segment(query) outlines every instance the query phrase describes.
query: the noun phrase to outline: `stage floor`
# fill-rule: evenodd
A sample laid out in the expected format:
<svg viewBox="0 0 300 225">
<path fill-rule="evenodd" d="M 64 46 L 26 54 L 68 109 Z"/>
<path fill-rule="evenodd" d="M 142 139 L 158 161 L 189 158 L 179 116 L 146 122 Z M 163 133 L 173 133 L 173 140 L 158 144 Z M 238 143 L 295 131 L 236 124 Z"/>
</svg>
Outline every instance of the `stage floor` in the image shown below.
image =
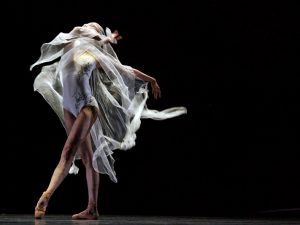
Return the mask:
<svg viewBox="0 0 300 225">
<path fill-rule="evenodd" d="M 40 220 L 35 220 L 32 215 L 8 214 L 0 215 L 0 225 L 16 225 L 14 224 L 22 225 L 247 225 L 285 225 L 300 224 L 300 219 L 254 219 L 220 218 L 206 218 L 184 217 L 174 217 L 152 216 L 124 216 L 106 215 L 102 215 L 100 219 L 95 221 L 80 220 L 70 220 L 71 215 L 46 215 L 44 219 Z"/>
</svg>

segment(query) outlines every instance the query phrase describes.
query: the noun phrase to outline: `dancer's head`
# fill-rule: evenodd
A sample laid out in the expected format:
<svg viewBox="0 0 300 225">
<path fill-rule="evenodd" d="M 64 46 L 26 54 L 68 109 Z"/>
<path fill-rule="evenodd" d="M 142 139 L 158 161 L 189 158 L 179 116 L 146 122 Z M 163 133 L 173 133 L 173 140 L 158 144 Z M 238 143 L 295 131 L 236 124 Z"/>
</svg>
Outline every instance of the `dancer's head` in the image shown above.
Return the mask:
<svg viewBox="0 0 300 225">
<path fill-rule="evenodd" d="M 93 29 L 97 31 L 97 32 L 102 34 L 104 31 L 103 29 L 98 23 L 94 22 L 91 22 L 84 24 L 82 27 L 92 28 Z"/>
</svg>

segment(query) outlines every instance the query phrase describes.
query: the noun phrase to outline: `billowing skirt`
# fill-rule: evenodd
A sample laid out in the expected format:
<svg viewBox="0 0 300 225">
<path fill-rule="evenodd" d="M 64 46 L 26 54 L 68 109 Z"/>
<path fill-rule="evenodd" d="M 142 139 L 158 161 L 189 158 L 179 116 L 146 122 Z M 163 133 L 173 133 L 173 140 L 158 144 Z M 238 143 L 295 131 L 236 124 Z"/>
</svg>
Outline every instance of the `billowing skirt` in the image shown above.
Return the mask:
<svg viewBox="0 0 300 225">
<path fill-rule="evenodd" d="M 61 57 L 60 61 L 43 67 L 41 72 L 36 78 L 34 84 L 34 89 L 38 91 L 52 107 L 65 127 L 63 119 L 63 108 L 67 109 L 76 117 L 83 106 L 90 105 L 97 108 L 98 116 L 90 132 L 92 138 L 93 154 L 93 166 L 96 171 L 100 173 L 108 174 L 112 181 L 117 182 L 116 174 L 114 168 L 114 163 L 113 152 L 115 149 L 126 150 L 131 148 L 135 145 L 136 135 L 136 131 L 140 128 L 142 118 L 149 118 L 157 120 L 162 120 L 178 116 L 187 112 L 186 107 L 173 107 L 160 111 L 148 109 L 146 105 L 148 94 L 147 83 L 137 78 L 134 73 L 131 67 L 124 65 L 113 55 L 101 47 L 94 45 L 84 39 L 81 43 L 66 53 Z M 70 173 L 77 173 L 78 169 L 73 162 Z M 79 155 L 74 158 L 79 160 Z"/>
</svg>

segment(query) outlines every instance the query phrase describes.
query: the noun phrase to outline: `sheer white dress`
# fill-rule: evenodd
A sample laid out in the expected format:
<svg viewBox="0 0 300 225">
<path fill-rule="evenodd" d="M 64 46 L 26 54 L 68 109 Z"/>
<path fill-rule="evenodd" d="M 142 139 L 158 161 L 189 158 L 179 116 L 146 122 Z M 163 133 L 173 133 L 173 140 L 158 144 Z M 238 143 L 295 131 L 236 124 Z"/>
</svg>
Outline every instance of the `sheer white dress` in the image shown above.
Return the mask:
<svg viewBox="0 0 300 225">
<path fill-rule="evenodd" d="M 43 44 L 41 48 L 41 57 L 30 67 L 30 71 L 36 65 L 47 63 L 47 65 L 43 65 L 40 72 L 35 79 L 34 84 L 34 90 L 39 92 L 52 108 L 58 116 L 64 128 L 63 109 L 67 109 L 76 117 L 83 106 L 89 105 L 97 108 L 98 116 L 90 132 L 92 138 L 93 152 L 93 167 L 97 172 L 109 175 L 112 181 L 117 182 L 116 173 L 114 169 L 114 159 L 112 155 L 115 149 L 126 150 L 131 148 L 135 145 L 136 135 L 136 131 L 140 128 L 142 118 L 150 118 L 156 120 L 162 120 L 185 114 L 187 111 L 185 107 L 173 107 L 160 111 L 147 108 L 146 102 L 148 98 L 147 82 L 136 77 L 131 67 L 122 64 L 119 60 L 115 52 L 110 44 L 93 39 L 97 34 L 96 30 L 80 27 L 76 27 L 69 33 L 59 33 L 51 42 Z M 77 154 L 69 173 L 78 173 L 78 168 L 75 164 L 75 160 L 80 158 Z"/>
</svg>

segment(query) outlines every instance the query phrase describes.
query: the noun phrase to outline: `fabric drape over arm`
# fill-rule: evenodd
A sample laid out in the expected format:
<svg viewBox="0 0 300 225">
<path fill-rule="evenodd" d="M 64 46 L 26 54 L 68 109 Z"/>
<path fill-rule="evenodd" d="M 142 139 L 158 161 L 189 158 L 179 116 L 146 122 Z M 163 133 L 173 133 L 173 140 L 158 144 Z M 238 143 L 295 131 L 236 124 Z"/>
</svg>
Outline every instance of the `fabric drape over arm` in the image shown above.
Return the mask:
<svg viewBox="0 0 300 225">
<path fill-rule="evenodd" d="M 64 47 L 68 44 L 76 40 L 80 41 L 80 45 L 73 49 L 78 55 L 87 52 L 93 56 L 99 66 L 93 70 L 90 76 L 90 84 L 92 95 L 95 100 L 94 106 L 97 108 L 98 116 L 90 131 L 92 139 L 93 151 L 93 166 L 96 171 L 100 173 L 108 174 L 112 181 L 117 182 L 117 178 L 114 168 L 114 164 L 113 151 L 117 149 L 124 150 L 130 149 L 135 145 L 136 133 L 141 124 L 141 119 L 146 118 L 157 120 L 162 120 L 172 118 L 187 113 L 186 107 L 173 107 L 161 111 L 149 109 L 146 104 L 148 97 L 148 91 L 147 82 L 143 81 L 136 77 L 131 67 L 122 64 L 110 44 L 92 39 L 94 33 L 87 30 L 77 30 L 83 28 L 75 28 L 69 33 L 60 33 L 53 41 L 43 44 L 41 50 L 41 56 L 38 61 L 31 66 L 30 69 L 37 65 L 47 62 L 53 63 L 42 67 L 41 71 L 34 80 L 34 90 L 39 92 L 50 105 L 64 126 L 63 115 L 63 100 L 62 98 L 64 89 L 62 79 L 64 75 L 60 66 L 69 64 L 67 60 L 72 60 L 72 57 L 62 57 L 64 54 Z M 70 173 L 77 173 L 78 169 L 74 163 L 70 170 Z M 57 59 L 60 59 L 60 61 L 51 62 Z M 75 159 L 79 159 L 78 155 Z"/>
</svg>

